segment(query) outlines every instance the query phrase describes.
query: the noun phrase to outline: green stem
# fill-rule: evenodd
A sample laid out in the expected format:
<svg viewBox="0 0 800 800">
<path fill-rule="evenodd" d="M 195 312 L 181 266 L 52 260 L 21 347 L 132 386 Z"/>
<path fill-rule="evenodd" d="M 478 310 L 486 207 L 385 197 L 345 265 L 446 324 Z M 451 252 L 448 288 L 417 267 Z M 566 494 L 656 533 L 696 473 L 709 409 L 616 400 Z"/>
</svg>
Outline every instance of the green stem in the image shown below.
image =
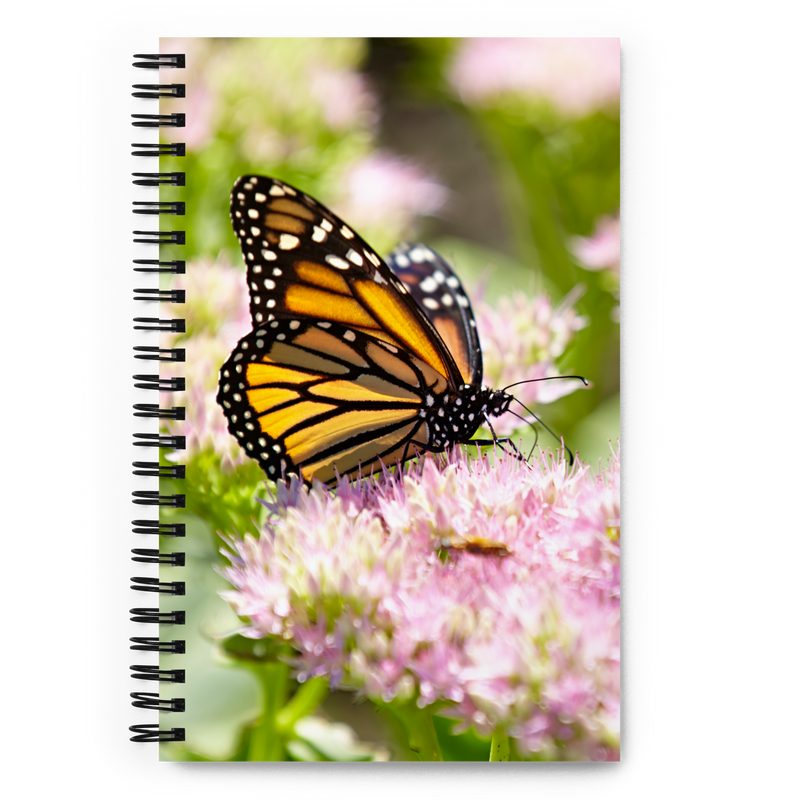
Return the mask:
<svg viewBox="0 0 800 800">
<path fill-rule="evenodd" d="M 327 678 L 320 677 L 310 679 L 300 687 L 292 698 L 281 710 L 276 717 L 277 729 L 284 738 L 289 738 L 297 721 L 315 711 L 329 693 L 329 688 Z"/>
<path fill-rule="evenodd" d="M 411 702 L 399 707 L 392 703 L 387 706 L 402 722 L 408 737 L 409 748 L 418 755 L 420 761 L 443 761 L 442 754 L 433 722 L 433 709 L 429 706 L 420 710 L 412 700 Z"/>
<path fill-rule="evenodd" d="M 492 739 L 490 757 L 489 761 L 509 761 L 510 757 L 510 745 L 508 737 L 504 732 L 497 730 Z"/>
<path fill-rule="evenodd" d="M 289 666 L 282 662 L 271 662 L 259 665 L 255 672 L 260 682 L 263 699 L 263 710 L 262 717 L 252 731 L 248 753 L 248 761 L 280 761 L 285 759 L 283 740 L 278 731 L 277 720 L 278 711 L 284 706 L 286 694 Z"/>
</svg>

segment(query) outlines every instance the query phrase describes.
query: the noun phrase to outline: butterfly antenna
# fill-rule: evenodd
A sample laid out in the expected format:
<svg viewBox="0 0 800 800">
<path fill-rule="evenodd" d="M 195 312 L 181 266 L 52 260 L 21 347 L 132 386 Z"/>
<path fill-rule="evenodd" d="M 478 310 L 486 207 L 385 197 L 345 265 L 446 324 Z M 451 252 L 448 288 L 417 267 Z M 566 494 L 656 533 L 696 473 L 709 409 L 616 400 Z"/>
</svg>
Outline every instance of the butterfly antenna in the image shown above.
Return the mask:
<svg viewBox="0 0 800 800">
<path fill-rule="evenodd" d="M 511 383 L 503 389 L 504 392 L 514 386 L 520 386 L 524 383 L 536 383 L 536 381 L 550 381 L 565 380 L 569 378 L 576 378 L 580 381 L 583 381 L 583 386 L 588 386 L 589 382 L 581 375 L 554 375 L 549 378 L 532 378 L 526 381 L 518 381 L 515 383 Z M 541 423 L 543 428 L 551 433 L 554 439 L 558 440 L 569 454 L 569 464 L 571 467 L 576 458 L 570 449 L 565 445 L 563 440 L 558 438 L 536 415 L 520 400 L 514 398 L 537 422 Z M 539 433 L 537 430 L 536 435 L 536 440 L 533 444 L 531 451 L 528 455 L 528 460 L 533 455 L 533 451 L 539 440 Z M 516 417 L 523 418 L 513 412 L 511 412 Z"/>
<path fill-rule="evenodd" d="M 551 380 L 572 379 L 577 379 L 582 381 L 585 386 L 589 387 L 589 382 L 585 377 L 577 375 L 572 375 L 568 376 L 557 376 L 545 377 L 520 381 L 509 385 L 500 390 L 504 392 L 510 388 L 528 383 Z"/>
</svg>

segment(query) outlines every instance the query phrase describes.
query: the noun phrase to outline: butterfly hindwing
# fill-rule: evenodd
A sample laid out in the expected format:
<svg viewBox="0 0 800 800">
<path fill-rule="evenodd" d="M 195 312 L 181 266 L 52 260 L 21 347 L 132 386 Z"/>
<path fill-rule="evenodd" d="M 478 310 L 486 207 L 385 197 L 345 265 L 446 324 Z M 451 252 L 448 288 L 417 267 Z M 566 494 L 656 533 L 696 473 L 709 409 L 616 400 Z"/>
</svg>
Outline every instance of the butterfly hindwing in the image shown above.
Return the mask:
<svg viewBox="0 0 800 800">
<path fill-rule="evenodd" d="M 448 263 L 430 248 L 423 244 L 410 244 L 404 243 L 397 246 L 386 259 L 387 266 L 403 281 L 411 295 L 434 326 L 448 348 L 463 378 L 463 382 L 475 386 L 480 386 L 483 380 L 482 359 L 475 318 L 469 300 L 460 280 Z"/>
<path fill-rule="evenodd" d="M 445 396 L 449 385 L 444 375 L 432 369 L 426 362 L 387 342 L 336 323 L 278 317 L 256 328 L 241 340 L 222 368 L 217 399 L 227 416 L 229 429 L 250 456 L 258 461 L 269 477 L 276 479 L 290 473 L 300 473 L 305 480 L 333 481 L 336 475 L 367 469 L 380 459 L 388 465 L 415 451 L 415 446 L 433 450 L 427 420 L 431 407 Z"/>
</svg>

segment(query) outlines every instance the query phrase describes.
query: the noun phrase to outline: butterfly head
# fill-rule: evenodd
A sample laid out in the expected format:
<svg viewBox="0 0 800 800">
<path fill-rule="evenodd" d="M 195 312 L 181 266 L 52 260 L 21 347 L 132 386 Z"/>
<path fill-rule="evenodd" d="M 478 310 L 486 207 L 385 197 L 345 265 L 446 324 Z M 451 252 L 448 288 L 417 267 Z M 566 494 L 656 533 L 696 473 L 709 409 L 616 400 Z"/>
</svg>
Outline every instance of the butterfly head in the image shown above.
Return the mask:
<svg viewBox="0 0 800 800">
<path fill-rule="evenodd" d="M 478 388 L 467 384 L 460 387 L 459 395 L 455 400 L 454 416 L 466 421 L 468 427 L 466 433 L 470 437 L 474 434 L 488 416 L 500 416 L 508 410 L 513 397 L 502 391 L 494 390 L 486 386 Z M 457 427 L 453 433 L 459 433 Z"/>
<path fill-rule="evenodd" d="M 486 413 L 492 416 L 500 416 L 508 411 L 511 402 L 514 398 L 502 390 L 492 390 L 487 387 L 483 387 L 487 397 L 486 404 L 487 406 Z"/>
</svg>

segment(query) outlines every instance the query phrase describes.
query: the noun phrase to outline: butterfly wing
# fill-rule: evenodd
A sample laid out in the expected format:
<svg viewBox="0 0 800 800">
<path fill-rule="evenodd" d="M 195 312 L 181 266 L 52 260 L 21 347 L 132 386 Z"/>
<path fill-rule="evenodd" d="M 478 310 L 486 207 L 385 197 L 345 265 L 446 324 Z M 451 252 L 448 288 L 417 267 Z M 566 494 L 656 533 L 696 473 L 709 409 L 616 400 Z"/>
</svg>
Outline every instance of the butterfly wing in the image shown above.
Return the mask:
<svg viewBox="0 0 800 800">
<path fill-rule="evenodd" d="M 387 266 L 403 281 L 411 295 L 434 326 L 449 350 L 463 378 L 463 382 L 475 386 L 481 386 L 483 380 L 482 369 L 482 358 L 474 313 L 460 280 L 446 261 L 426 245 L 404 243 L 397 246 L 386 259 Z"/>
<path fill-rule="evenodd" d="M 245 259 L 250 297 L 250 308 L 254 328 L 281 316 L 298 320 L 325 320 L 347 326 L 352 332 L 368 334 L 409 352 L 446 377 L 453 387 L 461 384 L 461 373 L 435 327 L 422 312 L 403 284 L 365 242 L 332 212 L 306 194 L 283 182 L 263 176 L 249 175 L 236 180 L 231 197 L 231 219 Z"/>
<path fill-rule="evenodd" d="M 466 374 L 480 385 L 481 362 L 472 312 L 460 286 L 448 265 L 427 248 L 395 252 L 393 264 L 409 278 L 407 287 L 355 232 L 321 204 L 288 184 L 262 176 L 246 176 L 236 181 L 231 198 L 231 217 L 246 263 L 253 331 L 242 339 L 222 368 L 217 399 L 226 414 L 230 431 L 273 480 L 291 472 L 330 483 L 338 474 L 348 474 L 381 461 L 391 463 L 421 449 L 438 450 L 454 442 L 468 439 L 486 408 L 484 395 L 460 396 Z M 428 276 L 439 284 L 442 274 L 449 290 L 432 291 Z M 443 337 L 447 336 L 459 355 L 457 365 Z M 447 297 L 465 310 L 451 309 Z M 403 262 L 413 260 L 415 268 L 407 269 Z"/>
<path fill-rule="evenodd" d="M 423 360 L 390 343 L 338 323 L 285 318 L 281 317 L 257 327 L 241 340 L 222 368 L 217 399 L 223 408 L 232 434 L 273 480 L 294 472 L 306 480 L 334 481 L 338 470 L 341 475 L 367 469 L 379 460 L 389 464 L 415 452 L 414 444 L 432 450 L 428 424 L 429 409 L 448 392 L 448 380 Z"/>
</svg>

